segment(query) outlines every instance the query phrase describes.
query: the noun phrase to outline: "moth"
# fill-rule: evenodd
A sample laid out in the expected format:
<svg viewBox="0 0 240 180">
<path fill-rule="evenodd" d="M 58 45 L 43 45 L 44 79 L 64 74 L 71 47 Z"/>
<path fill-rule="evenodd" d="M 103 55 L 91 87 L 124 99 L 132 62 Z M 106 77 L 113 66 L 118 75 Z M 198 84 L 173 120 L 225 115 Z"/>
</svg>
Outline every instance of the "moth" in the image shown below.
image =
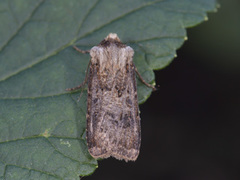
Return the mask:
<svg viewBox="0 0 240 180">
<path fill-rule="evenodd" d="M 84 51 L 74 47 L 78 51 L 82 53 L 90 53 L 91 59 L 89 63 L 86 76 L 84 82 L 80 85 L 74 88 L 66 89 L 72 91 L 80 88 L 88 82 L 87 114 L 86 117 L 87 121 L 86 134 L 88 150 L 92 157 L 97 158 L 107 158 L 111 156 L 116 158 L 116 159 L 128 161 L 135 161 L 139 154 L 141 139 L 141 128 L 137 94 L 136 73 L 145 85 L 155 90 L 154 86 L 145 82 L 137 70 L 133 62 L 134 50 L 120 41 L 119 37 L 114 33 L 110 33 L 105 39 L 101 41 L 99 45 L 95 46 L 89 51 Z"/>
</svg>

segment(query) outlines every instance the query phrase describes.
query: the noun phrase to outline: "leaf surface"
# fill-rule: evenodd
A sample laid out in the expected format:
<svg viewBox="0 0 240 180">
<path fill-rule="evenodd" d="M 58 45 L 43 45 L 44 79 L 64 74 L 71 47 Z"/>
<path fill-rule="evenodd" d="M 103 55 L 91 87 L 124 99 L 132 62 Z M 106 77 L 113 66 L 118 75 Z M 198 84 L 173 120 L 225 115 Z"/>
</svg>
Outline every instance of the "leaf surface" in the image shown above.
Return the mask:
<svg viewBox="0 0 240 180">
<path fill-rule="evenodd" d="M 61 0 L 55 1 L 33 0 L 6 0 L 0 2 L 0 91 L 0 179 L 79 179 L 79 175 L 84 176 L 91 174 L 97 168 L 97 161 L 88 154 L 85 138 L 86 91 L 85 89 L 79 102 L 78 100 L 80 92 L 73 93 L 65 91 L 66 88 L 74 87 L 83 82 L 90 55 L 80 54 L 71 47 L 75 45 L 82 49 L 88 49 L 97 44 L 111 32 L 117 33 L 123 42 L 135 49 L 134 63 L 145 80 L 150 83 L 154 82 L 154 71 L 166 67 L 174 58 L 176 51 L 183 43 L 186 38 L 186 27 L 191 27 L 207 19 L 207 12 L 216 10 L 216 2 L 212 0 L 134 0 L 130 1 L 126 0 L 119 1 L 115 0 Z M 138 89 L 139 103 L 143 103 L 151 95 L 151 90 L 138 81 Z"/>
</svg>

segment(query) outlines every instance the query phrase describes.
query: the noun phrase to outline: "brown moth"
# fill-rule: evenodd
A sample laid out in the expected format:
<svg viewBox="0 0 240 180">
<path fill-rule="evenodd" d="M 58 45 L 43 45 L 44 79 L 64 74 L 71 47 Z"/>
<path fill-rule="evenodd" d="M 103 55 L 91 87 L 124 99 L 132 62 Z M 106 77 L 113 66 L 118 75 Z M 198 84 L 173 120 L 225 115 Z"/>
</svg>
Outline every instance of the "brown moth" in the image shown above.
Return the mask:
<svg viewBox="0 0 240 180">
<path fill-rule="evenodd" d="M 75 47 L 76 50 L 82 53 L 90 53 L 91 59 L 89 63 L 89 73 L 86 75 L 85 80 L 82 84 L 75 88 L 71 88 L 66 90 L 75 90 L 81 88 L 87 81 L 88 85 L 87 114 L 86 116 L 87 120 L 86 136 L 89 153 L 95 158 L 107 158 L 111 156 L 121 160 L 122 158 L 126 161 L 135 161 L 139 154 L 141 139 L 141 128 L 137 94 L 136 73 L 137 73 L 141 81 L 146 85 L 155 91 L 155 87 L 145 82 L 140 75 L 133 63 L 133 59 L 134 51 L 131 47 L 126 45 L 121 42 L 117 34 L 111 33 L 97 46 L 95 46 L 89 51 L 83 51 Z"/>
</svg>

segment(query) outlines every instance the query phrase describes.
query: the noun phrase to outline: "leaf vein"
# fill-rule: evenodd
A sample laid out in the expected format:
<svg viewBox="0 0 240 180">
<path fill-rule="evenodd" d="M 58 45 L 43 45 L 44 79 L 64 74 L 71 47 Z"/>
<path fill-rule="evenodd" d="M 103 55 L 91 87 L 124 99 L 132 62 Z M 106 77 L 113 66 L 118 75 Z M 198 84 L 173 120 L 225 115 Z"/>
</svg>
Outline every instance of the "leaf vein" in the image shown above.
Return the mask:
<svg viewBox="0 0 240 180">
<path fill-rule="evenodd" d="M 76 41 L 102 28 L 108 24 L 109 24 L 117 20 L 134 12 L 150 5 L 152 5 L 158 2 L 163 1 L 161 0 L 156 0 L 158 1 L 151 2 L 139 7 L 132 10 L 127 13 L 126 13 L 119 17 L 114 19 L 115 20 L 109 21 L 110 22 L 104 24 L 98 28 L 90 32 L 89 32 L 82 36 L 77 38 L 74 38 L 64 45 L 60 47 L 55 50 L 54 50 L 49 54 L 47 54 L 41 58 L 40 58 L 34 62 L 30 64 L 23 66 L 19 69 L 14 72 L 7 77 L 3 78 L 0 82 L 1 82 L 10 78 L 11 77 L 12 77 L 36 65 L 61 51 L 62 50 L 63 50 L 71 45 Z"/>
<path fill-rule="evenodd" d="M 146 7 L 162 1 L 164 0 L 158 0 L 151 2 L 147 3 L 142 6 L 137 7 L 137 8 L 130 10 L 132 11 L 126 12 L 126 13 L 119 16 L 114 19 L 111 20 L 91 31 L 86 33 L 83 35 L 77 38 L 76 41 L 80 40 L 80 39 L 85 37 L 90 34 L 91 34 L 96 31 L 101 29 L 107 25 L 112 23 L 122 18 L 127 16 L 128 15 Z"/>
<path fill-rule="evenodd" d="M 0 144 L 2 144 L 12 142 L 21 141 L 29 139 L 39 139 L 46 138 L 40 135 L 34 135 L 32 136 L 31 136 L 19 138 L 9 140 L 1 141 Z M 70 139 L 79 140 L 83 140 L 83 138 L 71 137 L 69 137 L 65 136 L 67 137 L 61 136 L 50 136 L 47 138 L 53 138 Z"/>
<path fill-rule="evenodd" d="M 97 0 L 89 10 L 84 17 L 78 28 L 76 36 L 77 35 L 78 35 L 79 32 L 82 26 L 82 23 L 83 25 L 89 15 L 99 2 L 99 0 Z"/>
<path fill-rule="evenodd" d="M 6 168 L 5 168 L 6 170 L 8 166 L 11 166 L 23 169 L 29 170 L 30 171 L 31 170 L 42 173 L 47 175 L 52 176 L 59 179 L 63 179 L 61 177 L 51 173 L 44 171 L 43 171 L 36 169 L 27 167 L 14 164 L 6 164 Z"/>
<path fill-rule="evenodd" d="M 43 3 L 45 0 L 41 0 L 32 11 L 25 21 L 23 21 L 23 22 L 16 30 L 12 35 L 2 46 L 1 48 L 0 46 L 0 52 L 4 50 L 4 48 L 6 48 L 9 43 L 15 38 L 20 31 L 31 19 L 34 14 L 37 10 Z M 14 14 L 13 17 L 15 17 Z"/>
</svg>

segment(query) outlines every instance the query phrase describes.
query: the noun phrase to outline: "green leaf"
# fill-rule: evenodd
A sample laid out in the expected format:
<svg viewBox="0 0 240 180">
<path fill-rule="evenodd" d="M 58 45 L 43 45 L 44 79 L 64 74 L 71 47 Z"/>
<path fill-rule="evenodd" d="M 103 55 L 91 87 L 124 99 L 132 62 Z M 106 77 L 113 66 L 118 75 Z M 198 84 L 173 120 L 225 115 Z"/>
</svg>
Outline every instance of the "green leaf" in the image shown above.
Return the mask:
<svg viewBox="0 0 240 180">
<path fill-rule="evenodd" d="M 72 45 L 76 45 L 83 49 L 88 49 L 97 44 L 111 32 L 117 33 L 123 42 L 133 47 L 135 51 L 134 62 L 141 74 L 147 82 L 154 83 L 154 75 L 153 70 L 161 69 L 168 65 L 174 57 L 177 49 L 181 46 L 186 38 L 186 27 L 193 26 L 207 19 L 206 12 L 216 10 L 216 0 L 120 0 L 61 0 L 55 1 L 33 0 L 6 0 L 0 2 L 0 91 L 0 179 L 79 179 L 79 175 L 84 176 L 91 174 L 97 167 L 97 161 L 90 156 L 87 150 L 85 138 L 86 90 L 78 102 L 80 92 L 73 93 L 65 91 L 66 88 L 74 87 L 83 82 L 89 59 L 89 55 L 81 54 L 72 49 Z M 151 95 L 151 90 L 138 81 L 139 103 L 143 103 Z"/>
</svg>

